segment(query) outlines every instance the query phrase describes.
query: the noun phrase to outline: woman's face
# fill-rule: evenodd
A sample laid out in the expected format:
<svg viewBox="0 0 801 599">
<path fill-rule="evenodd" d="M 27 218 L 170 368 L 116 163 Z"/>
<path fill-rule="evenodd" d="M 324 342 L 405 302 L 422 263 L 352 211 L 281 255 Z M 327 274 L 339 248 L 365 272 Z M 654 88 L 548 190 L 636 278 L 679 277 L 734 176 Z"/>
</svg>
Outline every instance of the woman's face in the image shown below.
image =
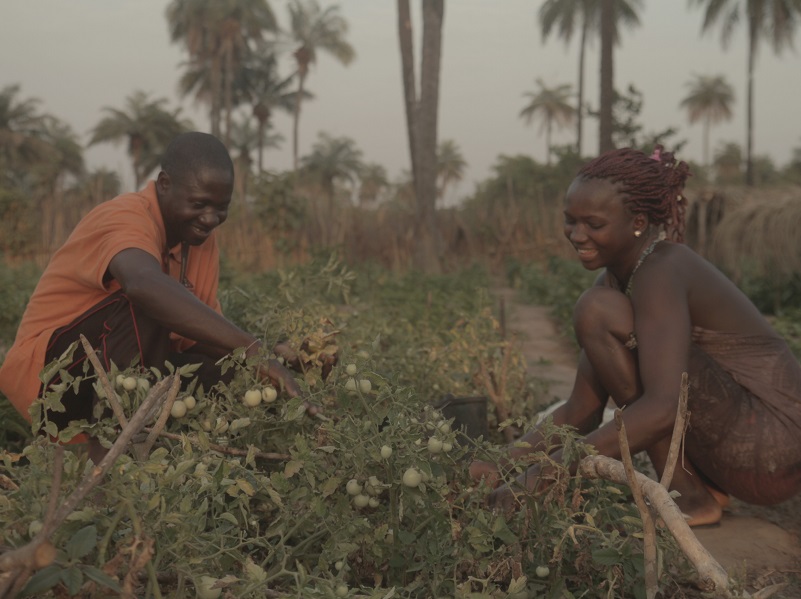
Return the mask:
<svg viewBox="0 0 801 599">
<path fill-rule="evenodd" d="M 632 216 L 625 206 L 617 185 L 603 179 L 591 179 L 587 180 L 576 178 L 568 189 L 564 202 L 564 234 L 576 250 L 580 260 L 586 269 L 593 270 L 603 267 L 625 266 L 639 246 L 635 231 L 644 229 L 647 223 L 642 215 Z"/>
</svg>

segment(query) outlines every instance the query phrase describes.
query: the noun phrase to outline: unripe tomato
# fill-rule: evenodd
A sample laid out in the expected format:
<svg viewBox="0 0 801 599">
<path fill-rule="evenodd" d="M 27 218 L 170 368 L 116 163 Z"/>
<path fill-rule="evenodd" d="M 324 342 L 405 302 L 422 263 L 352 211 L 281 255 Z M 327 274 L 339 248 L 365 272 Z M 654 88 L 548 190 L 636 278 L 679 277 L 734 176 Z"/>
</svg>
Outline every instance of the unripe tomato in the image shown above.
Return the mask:
<svg viewBox="0 0 801 599">
<path fill-rule="evenodd" d="M 276 389 L 271 386 L 263 387 L 261 394 L 263 399 L 267 403 L 271 403 L 275 401 L 277 397 L 277 393 Z"/>
<path fill-rule="evenodd" d="M 126 377 L 122 374 L 118 374 L 115 379 L 117 386 L 122 387 L 124 381 Z"/>
<path fill-rule="evenodd" d="M 148 379 L 144 378 L 141 378 L 137 379 L 137 384 L 140 389 L 147 393 L 149 391 L 150 387 L 150 382 Z"/>
<path fill-rule="evenodd" d="M 343 584 L 339 584 L 336 588 L 335 591 L 335 595 L 340 598 L 344 598 L 348 595 L 349 589 L 347 585 Z"/>
<path fill-rule="evenodd" d="M 353 376 L 357 374 L 358 370 L 356 364 L 352 363 L 349 363 L 346 367 L 346 374 L 352 377 Z"/>
<path fill-rule="evenodd" d="M 443 442 L 439 439 L 435 437 L 430 437 L 428 440 L 428 449 L 430 453 L 435 454 L 442 452 L 443 448 Z"/>
<path fill-rule="evenodd" d="M 137 379 L 132 376 L 128 376 L 123 379 L 122 385 L 125 390 L 130 391 L 136 389 L 137 385 Z"/>
<path fill-rule="evenodd" d="M 380 500 L 376 497 L 370 497 L 368 501 L 368 503 L 369 507 L 374 508 L 378 507 L 380 504 Z"/>
<path fill-rule="evenodd" d="M 443 420 L 438 423 L 438 428 L 440 432 L 444 435 L 446 435 L 450 433 L 451 432 L 451 428 L 450 424 L 446 421 Z"/>
<path fill-rule="evenodd" d="M 187 408 L 185 403 L 181 400 L 175 400 L 171 408 L 170 414 L 173 418 L 178 419 L 183 418 L 187 412 Z"/>
<path fill-rule="evenodd" d="M 536 575 L 540 578 L 544 578 L 548 577 L 550 572 L 549 567 L 544 565 L 541 565 L 537 567 L 535 571 Z"/>
<path fill-rule="evenodd" d="M 412 488 L 417 488 L 422 480 L 422 476 L 420 472 L 414 467 L 409 467 L 404 473 L 402 477 L 402 483 L 406 486 Z"/>
<path fill-rule="evenodd" d="M 371 381 L 368 379 L 360 379 L 358 385 L 359 383 L 359 388 L 362 393 L 365 394 L 369 393 L 371 391 L 372 387 Z"/>
<path fill-rule="evenodd" d="M 345 389 L 350 392 L 355 392 L 357 389 L 357 383 L 355 379 L 351 377 L 352 378 L 348 378 L 345 384 Z"/>
<path fill-rule="evenodd" d="M 453 444 L 451 442 L 445 441 L 442 445 L 442 451 L 446 453 L 450 452 L 453 448 Z"/>
<path fill-rule="evenodd" d="M 349 495 L 354 496 L 359 495 L 362 491 L 363 487 L 355 478 L 349 480 L 346 485 L 346 490 Z"/>
<path fill-rule="evenodd" d="M 353 497 L 353 503 L 356 507 L 361 508 L 366 507 L 369 503 L 370 498 L 366 495 L 359 493 Z"/>
<path fill-rule="evenodd" d="M 243 402 L 246 406 L 251 407 L 256 407 L 261 403 L 262 399 L 262 392 L 258 389 L 251 389 L 246 391 L 243 398 Z"/>
<path fill-rule="evenodd" d="M 187 408 L 187 410 L 191 410 L 190 411 L 196 407 L 196 399 L 195 397 L 191 395 L 187 395 L 187 396 L 183 398 L 183 400 Z"/>
<path fill-rule="evenodd" d="M 391 447 L 387 445 L 383 445 L 380 450 L 380 454 L 383 459 L 387 459 L 392 455 L 393 451 Z"/>
</svg>

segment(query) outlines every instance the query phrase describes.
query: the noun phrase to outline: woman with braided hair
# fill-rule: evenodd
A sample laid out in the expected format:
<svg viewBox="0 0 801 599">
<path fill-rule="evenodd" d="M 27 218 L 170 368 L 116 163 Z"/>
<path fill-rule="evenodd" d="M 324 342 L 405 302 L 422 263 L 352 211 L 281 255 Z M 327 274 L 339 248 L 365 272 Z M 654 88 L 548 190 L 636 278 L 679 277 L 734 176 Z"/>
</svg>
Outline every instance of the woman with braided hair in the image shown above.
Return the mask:
<svg viewBox="0 0 801 599">
<path fill-rule="evenodd" d="M 590 289 L 581 296 L 574 309 L 574 329 L 581 348 L 574 387 L 568 400 L 553 412 L 553 424 L 574 426 L 601 455 L 621 457 L 614 422 L 599 427 L 608 398 L 621 408 L 632 452 L 646 451 L 659 475 L 663 470 L 676 417 L 682 373 L 689 373 L 689 422 L 683 451 L 670 488 L 680 493 L 677 502 L 692 526 L 718 524 L 730 495 L 747 502 L 766 505 L 783 501 L 801 491 L 801 366 L 788 347 L 748 298 L 719 270 L 682 243 L 686 201 L 682 194 L 689 167 L 658 146 L 653 156 L 628 148 L 609 151 L 583 166 L 569 188 L 564 201 L 564 231 L 585 269 L 603 269 Z M 511 485 L 505 484 L 492 491 L 490 503 L 505 507 L 515 506 L 517 491 L 537 488 L 542 474 L 534 465 Z M 510 452 L 512 457 L 543 449 L 547 441 L 536 426 Z M 470 466 L 473 477 L 499 481 L 499 465 L 476 461 Z"/>
</svg>

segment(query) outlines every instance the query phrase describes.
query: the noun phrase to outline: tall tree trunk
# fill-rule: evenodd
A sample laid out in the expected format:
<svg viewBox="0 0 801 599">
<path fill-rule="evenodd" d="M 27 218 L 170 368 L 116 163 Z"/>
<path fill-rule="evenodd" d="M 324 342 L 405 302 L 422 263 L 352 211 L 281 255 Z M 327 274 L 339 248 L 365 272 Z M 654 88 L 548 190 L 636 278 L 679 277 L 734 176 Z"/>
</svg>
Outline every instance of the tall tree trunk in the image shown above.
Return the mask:
<svg viewBox="0 0 801 599">
<path fill-rule="evenodd" d="M 615 27 L 615 0 L 601 0 L 600 8 L 601 30 L 600 86 L 599 131 L 599 154 L 614 148 L 613 135 L 614 74 L 613 70 L 614 62 L 613 56 Z"/>
<path fill-rule="evenodd" d="M 418 157 L 416 149 L 417 139 L 416 135 L 417 125 L 417 96 L 415 76 L 411 18 L 409 0 L 397 0 L 399 41 L 401 56 L 402 78 L 404 94 L 404 101 L 411 166 L 413 182 L 416 188 L 418 177 Z"/>
<path fill-rule="evenodd" d="M 551 161 L 551 142 L 552 120 L 550 117 L 547 117 L 546 122 L 546 165 L 550 167 Z"/>
<path fill-rule="evenodd" d="M 298 59 L 298 92 L 295 100 L 295 104 L 293 120 L 293 170 L 297 173 L 299 162 L 298 163 L 299 144 L 299 124 L 301 109 L 301 104 L 304 93 L 305 82 L 308 66 L 307 64 L 303 64 L 301 59 Z M 301 50 L 296 51 L 296 56 Z"/>
<path fill-rule="evenodd" d="M 226 147 L 230 147 L 231 137 L 231 123 L 233 107 L 232 94 L 234 73 L 233 75 L 233 62 L 231 49 L 228 47 L 225 58 L 224 83 L 223 91 L 224 95 L 225 123 L 225 133 L 224 142 Z"/>
<path fill-rule="evenodd" d="M 754 18 L 749 15 L 748 69 L 747 78 L 747 131 L 746 154 L 746 185 L 750 186 L 754 186 L 753 157 L 753 114 L 754 92 L 754 67 L 758 32 L 757 31 Z"/>
<path fill-rule="evenodd" d="M 436 164 L 438 109 L 442 30 L 444 15 L 444 0 L 421 0 L 422 7 L 423 27 L 420 85 L 420 98 L 416 99 L 414 87 L 414 68 L 411 39 L 412 30 L 408 0 L 398 0 L 399 36 L 402 59 L 402 68 L 407 119 L 416 202 L 416 225 L 417 241 L 414 266 L 427 272 L 438 273 L 442 268 L 441 245 L 437 227 L 435 205 L 437 196 L 436 179 Z"/>
<path fill-rule="evenodd" d="M 703 163 L 706 176 L 711 178 L 711 172 L 708 155 L 709 149 L 710 123 L 710 117 L 708 113 L 704 118 L 703 133 Z"/>
<path fill-rule="evenodd" d="M 584 9 L 582 19 L 582 28 L 580 42 L 578 79 L 577 92 L 577 128 L 576 151 L 580 157 L 582 152 L 583 130 L 583 117 L 584 95 L 584 65 L 586 50 L 586 43 L 588 24 L 586 11 Z"/>
</svg>

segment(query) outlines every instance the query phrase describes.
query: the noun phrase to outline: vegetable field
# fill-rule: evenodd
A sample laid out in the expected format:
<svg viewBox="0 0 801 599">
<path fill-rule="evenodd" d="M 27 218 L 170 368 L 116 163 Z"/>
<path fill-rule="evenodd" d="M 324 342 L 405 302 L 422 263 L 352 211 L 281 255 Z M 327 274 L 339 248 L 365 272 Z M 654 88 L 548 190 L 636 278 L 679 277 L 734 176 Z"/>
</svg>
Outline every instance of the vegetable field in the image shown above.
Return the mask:
<svg viewBox="0 0 801 599">
<path fill-rule="evenodd" d="M 314 416 L 301 399 L 288 400 L 255 382 L 252 365 L 232 357 L 225 366 L 234 370 L 232 383 L 203 390 L 191 382 L 191 368 L 172 373 L 108 372 L 108 388 L 90 367 L 86 372 L 104 396 L 112 388 L 130 425 L 138 408 L 180 376 L 183 388 L 168 398 L 161 431 L 158 407 L 130 448 L 49 535 L 52 552 L 26 582 L 21 595 L 64 597 L 418 597 L 502 598 L 644 597 L 641 521 L 626 487 L 560 474 L 545 494 L 530 499 L 513 514 L 496 513 L 485 507 L 486 487 L 469 481 L 466 468 L 471 458 L 492 459 L 501 455 L 498 448 L 530 422 L 547 393 L 541 382 L 527 379 L 522 358 L 503 336 L 485 272 L 477 269 L 442 277 L 400 276 L 369 268 L 353 272 L 332 258 L 281 272 L 226 280 L 223 302 L 227 315 L 272 343 L 285 339 L 302 350 L 310 368 L 297 376 L 309 403 L 322 409 Z M 61 460 L 55 445 L 40 437 L 19 451 L 0 453 L 0 527 L 4 549 L 23 546 L 49 526 L 49 502 L 63 506 L 93 469 L 80 445 L 69 445 Z M 445 395 L 489 398 L 487 438 L 471 438 L 435 407 Z M 660 585 L 664 596 L 685 597 L 688 568 L 669 537 L 659 538 Z M 112 443 L 119 434 L 120 420 L 111 415 L 94 424 L 81 423 L 59 432 L 64 440 L 89 429 Z M 575 459 L 586 452 L 569 431 L 557 432 Z M 336 353 L 339 362 L 324 380 L 320 366 L 322 355 Z M 58 408 L 59 393 L 47 393 L 42 404 Z"/>
</svg>

